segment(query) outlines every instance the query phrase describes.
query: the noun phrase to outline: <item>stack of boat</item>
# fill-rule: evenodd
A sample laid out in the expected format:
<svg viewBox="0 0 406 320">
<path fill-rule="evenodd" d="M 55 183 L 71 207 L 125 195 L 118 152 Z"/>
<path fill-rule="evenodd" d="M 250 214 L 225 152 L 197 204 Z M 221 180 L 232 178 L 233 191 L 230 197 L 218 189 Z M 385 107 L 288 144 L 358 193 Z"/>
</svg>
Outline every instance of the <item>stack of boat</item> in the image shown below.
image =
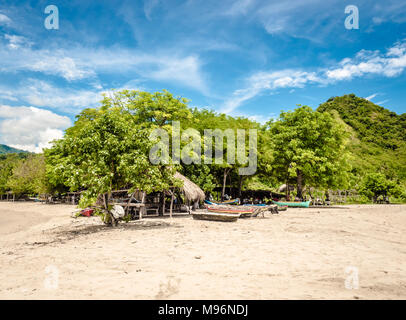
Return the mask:
<svg viewBox="0 0 406 320">
<path fill-rule="evenodd" d="M 209 220 L 229 222 L 235 221 L 239 218 L 255 217 L 259 214 L 268 210 L 277 211 L 277 206 L 255 205 L 241 205 L 235 205 L 217 204 L 212 202 L 206 201 L 206 212 L 196 212 L 192 213 L 194 219 Z"/>
</svg>

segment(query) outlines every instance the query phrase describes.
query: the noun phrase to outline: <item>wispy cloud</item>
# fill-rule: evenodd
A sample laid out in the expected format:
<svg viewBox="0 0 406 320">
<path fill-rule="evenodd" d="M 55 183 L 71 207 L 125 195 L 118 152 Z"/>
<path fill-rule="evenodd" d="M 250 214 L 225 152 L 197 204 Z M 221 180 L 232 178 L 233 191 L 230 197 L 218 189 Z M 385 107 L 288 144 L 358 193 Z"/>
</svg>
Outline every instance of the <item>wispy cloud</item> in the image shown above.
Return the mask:
<svg viewBox="0 0 406 320">
<path fill-rule="evenodd" d="M 11 73 L 29 71 L 39 72 L 48 75 L 53 75 L 61 77 L 68 81 L 74 81 L 95 78 L 101 73 L 113 75 L 118 74 L 122 75 L 135 74 L 145 79 L 150 79 L 167 82 L 175 82 L 202 92 L 207 92 L 207 88 L 201 68 L 202 64 L 198 55 L 184 55 L 174 52 L 164 52 L 149 53 L 139 50 L 116 47 L 94 49 L 78 46 L 69 50 L 60 48 L 54 50 L 50 49 L 33 49 L 28 43 L 21 40 L 23 38 L 9 35 L 7 39 L 14 39 L 14 46 L 17 46 L 16 39 L 18 39 L 19 50 L 13 50 L 6 46 L 0 47 L 0 72 L 7 72 Z"/>
<path fill-rule="evenodd" d="M 148 20 L 151 20 L 151 15 L 154 9 L 160 4 L 160 0 L 145 0 L 144 3 L 144 11 L 145 15 Z"/>
<path fill-rule="evenodd" d="M 294 70 L 288 69 L 277 71 L 265 71 L 257 72 L 246 80 L 247 84 L 245 88 L 236 90 L 230 98 L 226 100 L 223 106 L 222 112 L 229 113 L 237 108 L 246 101 L 253 98 L 265 91 L 273 91 L 284 88 L 302 88 L 307 85 L 313 84 L 325 86 L 340 81 L 348 81 L 358 77 L 370 75 L 389 77 L 395 77 L 400 75 L 406 67 L 406 40 L 401 42 L 396 43 L 384 53 L 377 51 L 368 51 L 362 50 L 353 58 L 348 58 L 344 59 L 335 66 L 328 68 L 319 68 L 315 71 Z M 374 94 L 367 98 L 372 99 L 378 94 Z"/>
<path fill-rule="evenodd" d="M 12 87 L 0 86 L 0 96 L 1 100 L 16 101 L 39 107 L 45 107 L 71 114 L 77 113 L 84 108 L 96 106 L 102 99 L 102 94 L 105 90 L 78 89 L 59 87 L 55 86 L 49 82 L 36 79 L 28 79 L 23 81 L 16 86 Z"/>
<path fill-rule="evenodd" d="M 375 104 L 379 105 L 382 105 L 388 102 L 389 100 L 390 99 L 385 99 L 387 100 L 380 101 Z"/>
<path fill-rule="evenodd" d="M 377 96 L 378 94 L 379 93 L 375 93 L 367 97 L 364 98 L 367 100 L 371 100 Z"/>
<path fill-rule="evenodd" d="M 254 4 L 255 0 L 239 0 L 232 3 L 232 4 L 229 10 L 225 11 L 226 13 L 226 15 L 233 15 L 246 14 L 248 11 L 250 7 L 250 6 Z"/>
<path fill-rule="evenodd" d="M 11 19 L 7 16 L 3 14 L 0 13 L 0 25 L 5 25 L 11 23 Z"/>
</svg>

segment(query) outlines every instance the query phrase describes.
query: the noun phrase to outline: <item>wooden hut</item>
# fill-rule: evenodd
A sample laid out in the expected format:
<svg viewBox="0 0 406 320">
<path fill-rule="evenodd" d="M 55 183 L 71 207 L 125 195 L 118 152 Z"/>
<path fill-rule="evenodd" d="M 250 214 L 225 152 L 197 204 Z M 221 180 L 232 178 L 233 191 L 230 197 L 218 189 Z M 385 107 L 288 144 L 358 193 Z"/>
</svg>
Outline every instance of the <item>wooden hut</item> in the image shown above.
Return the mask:
<svg viewBox="0 0 406 320">
<path fill-rule="evenodd" d="M 193 205 L 194 209 L 198 208 L 199 203 L 205 200 L 205 194 L 204 192 L 201 188 L 186 177 L 181 174 L 177 171 L 174 176 L 174 177 L 183 181 L 183 186 L 181 187 L 181 191 L 184 195 L 186 204 L 189 205 Z"/>
</svg>

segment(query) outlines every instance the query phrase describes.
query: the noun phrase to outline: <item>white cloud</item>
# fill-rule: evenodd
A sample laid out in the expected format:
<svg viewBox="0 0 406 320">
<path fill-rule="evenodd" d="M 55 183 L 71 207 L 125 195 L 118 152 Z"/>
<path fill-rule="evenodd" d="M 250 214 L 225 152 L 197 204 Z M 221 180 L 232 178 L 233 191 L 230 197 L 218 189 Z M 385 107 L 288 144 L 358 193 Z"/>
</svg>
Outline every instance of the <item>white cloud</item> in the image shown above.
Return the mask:
<svg viewBox="0 0 406 320">
<path fill-rule="evenodd" d="M 203 92 L 207 90 L 201 70 L 201 61 L 197 55 L 181 55 L 174 52 L 148 53 L 138 50 L 131 50 L 118 47 L 108 48 L 91 49 L 78 46 L 69 50 L 61 49 L 54 50 L 48 49 L 33 49 L 26 42 L 24 47 L 22 41 L 19 41 L 19 50 L 13 50 L 8 47 L 9 43 L 5 46 L 0 45 L 0 72 L 6 72 L 10 73 L 28 71 L 40 72 L 44 74 L 60 76 L 68 81 L 72 81 L 92 78 L 96 81 L 98 73 L 111 74 L 135 74 L 146 79 L 162 81 L 176 82 Z M 8 35 L 7 41 L 12 38 L 17 42 L 16 36 Z"/>
<path fill-rule="evenodd" d="M 376 103 L 378 105 L 382 105 L 389 101 L 389 99 L 385 99 L 387 100 L 380 101 Z"/>
<path fill-rule="evenodd" d="M 32 42 L 28 41 L 25 37 L 21 36 L 5 34 L 5 39 L 9 42 L 7 46 L 11 49 L 18 49 L 22 46 L 31 46 L 32 44 Z"/>
<path fill-rule="evenodd" d="M 372 74 L 390 77 L 398 76 L 406 67 L 406 42 L 405 41 L 394 44 L 394 46 L 388 49 L 386 53 L 381 53 L 377 51 L 372 52 L 363 50 L 358 53 L 354 59 L 345 59 L 341 62 L 339 67 L 326 71 L 326 75 L 328 79 L 337 80 L 349 80 L 355 77 L 360 77 L 368 74 Z"/>
<path fill-rule="evenodd" d="M 148 20 L 151 20 L 151 15 L 154 9 L 159 5 L 160 1 L 161 0 L 147 0 L 145 1 L 144 2 L 144 11 L 145 15 Z"/>
<path fill-rule="evenodd" d="M 5 15 L 0 13 L 0 25 L 10 24 L 9 23 L 11 22 L 11 19 Z"/>
<path fill-rule="evenodd" d="M 63 130 L 71 125 L 71 120 L 65 116 L 61 116 L 50 111 L 33 107 L 20 106 L 18 107 L 13 107 L 5 105 L 0 105 L 0 138 L 2 143 L 16 148 L 33 152 L 41 152 L 43 148 L 48 147 L 51 140 L 63 138 Z"/>
<path fill-rule="evenodd" d="M 377 96 L 378 94 L 379 93 L 375 93 L 365 98 L 367 100 L 371 100 Z"/>
<path fill-rule="evenodd" d="M 345 58 L 335 66 L 329 68 L 319 69 L 313 72 L 298 70 L 287 69 L 278 71 L 264 71 L 258 72 L 247 79 L 245 88 L 236 90 L 230 98 L 223 105 L 222 112 L 230 113 L 247 100 L 251 99 L 265 91 L 273 92 L 278 89 L 289 88 L 301 88 L 308 84 L 327 85 L 338 81 L 351 80 L 354 78 L 369 75 L 392 77 L 398 76 L 403 72 L 406 67 L 406 40 L 396 43 L 384 53 L 377 51 L 369 51 L 363 50 L 357 53 L 354 58 Z M 372 100 L 377 94 L 367 97 Z"/>
<path fill-rule="evenodd" d="M 324 81 L 314 72 L 309 72 L 287 69 L 284 70 L 271 72 L 259 72 L 250 77 L 247 81 L 248 84 L 246 88 L 237 90 L 234 92 L 232 97 L 226 101 L 221 111 L 225 113 L 230 113 L 246 101 L 256 96 L 265 90 L 272 91 L 285 88 L 301 88 L 310 83 L 321 83 Z"/>
<path fill-rule="evenodd" d="M 47 108 L 60 110 L 64 112 L 74 114 L 80 112 L 83 108 L 96 106 L 102 99 L 103 90 L 90 90 L 66 88 L 62 88 L 56 87 L 48 82 L 34 79 L 28 79 L 18 84 L 15 88 L 7 87 L 0 87 L 0 99 L 12 101 L 17 101 L 17 96 L 19 101 L 38 107 L 47 107 Z"/>
<path fill-rule="evenodd" d="M 84 68 L 79 68 L 75 60 L 69 57 L 59 57 L 51 56 L 42 60 L 37 61 L 30 66 L 30 70 L 41 72 L 45 74 L 59 75 L 69 81 L 78 80 L 95 76 L 95 73 L 91 70 L 87 70 Z"/>
<path fill-rule="evenodd" d="M 231 8 L 227 11 L 226 12 L 227 15 L 233 15 L 246 14 L 251 5 L 253 4 L 254 0 L 239 0 L 232 3 Z"/>
</svg>

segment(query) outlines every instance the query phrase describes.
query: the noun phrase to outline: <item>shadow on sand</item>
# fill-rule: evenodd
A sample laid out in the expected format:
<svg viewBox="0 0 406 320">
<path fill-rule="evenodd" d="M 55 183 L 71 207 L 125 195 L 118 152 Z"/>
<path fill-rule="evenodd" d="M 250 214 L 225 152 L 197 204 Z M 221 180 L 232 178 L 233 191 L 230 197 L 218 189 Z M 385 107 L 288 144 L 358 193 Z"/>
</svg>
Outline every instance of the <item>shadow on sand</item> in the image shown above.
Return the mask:
<svg viewBox="0 0 406 320">
<path fill-rule="evenodd" d="M 120 222 L 118 226 L 114 227 L 108 226 L 104 224 L 90 225 L 85 225 L 62 227 L 55 230 L 50 234 L 54 236 L 54 238 L 48 241 L 38 242 L 34 242 L 30 243 L 26 242 L 24 244 L 28 246 L 43 246 L 50 245 L 56 243 L 65 243 L 65 242 L 79 237 L 102 232 L 107 233 L 128 230 L 136 230 L 157 229 L 178 228 L 182 228 L 183 226 L 177 224 L 173 224 L 169 221 L 161 221 L 164 220 L 169 220 L 169 217 L 158 217 L 160 218 L 159 222 L 157 219 L 148 219 L 138 220 L 127 222 Z"/>
</svg>

